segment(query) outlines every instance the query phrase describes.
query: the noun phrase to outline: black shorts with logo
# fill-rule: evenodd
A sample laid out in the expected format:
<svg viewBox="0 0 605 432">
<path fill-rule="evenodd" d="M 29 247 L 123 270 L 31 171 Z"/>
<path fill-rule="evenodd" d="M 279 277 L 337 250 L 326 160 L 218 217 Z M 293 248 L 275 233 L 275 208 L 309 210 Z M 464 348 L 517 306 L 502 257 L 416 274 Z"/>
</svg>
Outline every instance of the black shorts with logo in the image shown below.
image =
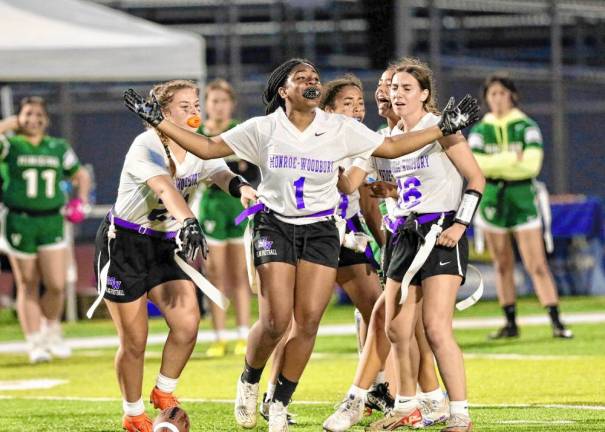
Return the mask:
<svg viewBox="0 0 605 432">
<path fill-rule="evenodd" d="M 360 264 L 372 264 L 368 257 L 367 257 L 365 253 L 353 251 L 352 249 L 342 246 L 340 250 L 339 262 L 338 267 L 343 267 Z M 363 228 L 358 214 L 357 214 L 349 219 L 354 226 L 358 232 L 363 232 Z M 347 233 L 351 231 L 350 227 L 347 225 L 345 233 Z"/>
<path fill-rule="evenodd" d="M 435 245 L 424 264 L 411 281 L 411 285 L 420 285 L 423 280 L 429 277 L 439 275 L 460 275 L 464 284 L 468 261 L 468 241 L 465 233 L 454 248 Z M 388 236 L 388 240 L 384 255 L 384 267 L 387 277 L 398 282 L 402 281 L 405 274 L 412 262 L 421 244 L 421 238 L 414 232 L 401 226 L 395 234 Z M 419 232 L 425 237 L 436 220 L 419 225 Z M 445 218 L 442 226 L 444 230 L 451 226 L 454 220 L 454 214 Z"/>
<path fill-rule="evenodd" d="M 262 211 L 254 215 L 253 223 L 254 229 L 253 245 L 255 266 L 272 262 L 283 262 L 296 265 L 299 260 L 303 260 L 337 269 L 340 249 L 340 240 L 338 230 L 333 219 L 302 225 L 296 225 L 280 221 L 272 212 Z"/>
<path fill-rule="evenodd" d="M 176 247 L 175 239 L 168 240 L 141 234 L 116 226 L 116 237 L 110 241 L 111 259 L 108 272 L 107 287 L 104 298 L 113 302 L 124 303 L 136 300 L 158 285 L 173 280 L 191 280 L 179 267 L 174 260 L 174 251 Z M 107 235 L 109 223 L 106 218 L 101 224 L 97 232 L 95 243 L 95 258 L 94 267 L 95 275 L 98 279 L 98 272 L 108 262 Z"/>
</svg>

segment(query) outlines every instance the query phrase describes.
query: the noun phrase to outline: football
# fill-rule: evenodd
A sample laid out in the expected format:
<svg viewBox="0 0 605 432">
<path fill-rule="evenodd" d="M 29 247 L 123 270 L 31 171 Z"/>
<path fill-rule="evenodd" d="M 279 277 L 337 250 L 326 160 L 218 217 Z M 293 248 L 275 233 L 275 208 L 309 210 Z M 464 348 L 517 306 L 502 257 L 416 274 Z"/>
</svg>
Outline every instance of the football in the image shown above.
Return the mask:
<svg viewBox="0 0 605 432">
<path fill-rule="evenodd" d="M 153 432 L 188 432 L 190 425 L 188 414 L 180 407 L 172 407 L 164 410 L 158 415 L 153 424 Z"/>
</svg>

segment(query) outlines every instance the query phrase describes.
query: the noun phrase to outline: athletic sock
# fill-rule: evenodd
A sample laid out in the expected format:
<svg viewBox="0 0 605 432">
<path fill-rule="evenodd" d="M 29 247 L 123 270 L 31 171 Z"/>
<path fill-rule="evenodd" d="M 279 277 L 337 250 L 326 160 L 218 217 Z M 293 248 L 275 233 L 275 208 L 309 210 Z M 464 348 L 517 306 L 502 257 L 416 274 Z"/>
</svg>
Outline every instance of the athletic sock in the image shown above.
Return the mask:
<svg viewBox="0 0 605 432">
<path fill-rule="evenodd" d="M 240 379 L 243 383 L 255 384 L 259 383 L 264 367 L 258 368 L 254 368 L 249 365 L 245 359 L 245 367 Z"/>
<path fill-rule="evenodd" d="M 347 394 L 349 396 L 354 396 L 354 398 L 359 399 L 366 401 L 366 399 L 368 391 L 367 389 L 363 389 L 352 384 Z"/>
<path fill-rule="evenodd" d="M 269 382 L 267 386 L 267 389 L 265 398 L 264 402 L 268 402 L 268 401 L 272 400 L 273 397 L 275 392 L 276 384 Z"/>
<path fill-rule="evenodd" d="M 297 386 L 298 382 L 294 382 L 287 379 L 280 373 L 277 379 L 275 392 L 273 397 L 273 401 L 277 401 L 281 402 L 284 406 L 288 405 L 295 390 Z"/>
<path fill-rule="evenodd" d="M 379 384 L 384 384 L 386 381 L 385 373 L 382 369 L 377 375 L 374 381 L 374 384 L 378 385 Z"/>
<path fill-rule="evenodd" d="M 418 407 L 418 401 L 415 395 L 411 396 L 406 396 L 398 394 L 395 399 L 394 410 L 399 411 L 412 411 Z"/>
<path fill-rule="evenodd" d="M 516 305 L 517 304 L 513 303 L 512 304 L 506 305 L 501 308 L 503 309 L 507 322 L 507 326 L 512 327 L 516 327 Z"/>
<path fill-rule="evenodd" d="M 237 327 L 237 331 L 238 339 L 246 340 L 248 337 L 249 331 L 249 327 L 244 325 L 245 326 L 239 326 Z"/>
<path fill-rule="evenodd" d="M 469 417 L 468 403 L 467 399 L 462 401 L 450 401 L 450 411 L 451 415 L 462 415 L 468 417 Z"/>
<path fill-rule="evenodd" d="M 123 410 L 125 414 L 132 417 L 140 415 L 144 413 L 145 409 L 143 401 L 141 397 L 138 401 L 134 402 L 129 402 L 123 399 Z"/>
<path fill-rule="evenodd" d="M 178 382 L 178 378 L 170 378 L 163 375 L 159 372 L 156 382 L 156 387 L 161 391 L 165 393 L 173 393 L 177 386 Z"/>
<path fill-rule="evenodd" d="M 560 321 L 559 312 L 559 308 L 557 304 L 553 305 L 546 306 L 546 308 L 550 317 L 553 326 L 558 328 L 562 328 L 564 326 L 563 325 Z"/>
<path fill-rule="evenodd" d="M 442 401 L 445 397 L 440 387 L 438 387 L 434 390 L 429 392 L 422 392 L 421 391 L 420 396 L 422 399 L 426 399 L 438 401 Z"/>
<path fill-rule="evenodd" d="M 222 342 L 226 340 L 225 330 L 215 330 L 215 338 L 216 342 Z"/>
</svg>

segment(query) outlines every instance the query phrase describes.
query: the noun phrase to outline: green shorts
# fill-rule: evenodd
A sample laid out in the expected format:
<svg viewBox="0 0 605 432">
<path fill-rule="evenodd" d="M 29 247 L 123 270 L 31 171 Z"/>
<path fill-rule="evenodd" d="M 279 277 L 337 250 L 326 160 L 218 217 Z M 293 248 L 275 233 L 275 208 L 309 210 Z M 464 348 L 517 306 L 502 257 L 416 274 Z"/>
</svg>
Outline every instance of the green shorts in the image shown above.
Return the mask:
<svg viewBox="0 0 605 432">
<path fill-rule="evenodd" d="M 478 226 L 489 230 L 501 232 L 535 228 L 541 228 L 541 220 L 539 214 L 536 190 L 531 180 L 511 182 L 488 180 L 480 204 Z"/>
<path fill-rule="evenodd" d="M 64 217 L 59 213 L 50 215 L 34 216 L 18 212 L 13 212 L 9 210 L 4 221 L 3 234 L 6 240 L 8 247 L 8 252 L 20 258 L 34 258 L 40 249 L 48 249 L 65 247 L 64 230 Z"/>
<path fill-rule="evenodd" d="M 234 220 L 243 210 L 240 199 L 233 197 L 222 190 L 210 187 L 206 190 L 202 197 L 200 207 L 200 221 L 209 243 L 242 243 L 243 237 L 247 222 L 246 221 L 239 225 L 235 225 Z"/>
</svg>

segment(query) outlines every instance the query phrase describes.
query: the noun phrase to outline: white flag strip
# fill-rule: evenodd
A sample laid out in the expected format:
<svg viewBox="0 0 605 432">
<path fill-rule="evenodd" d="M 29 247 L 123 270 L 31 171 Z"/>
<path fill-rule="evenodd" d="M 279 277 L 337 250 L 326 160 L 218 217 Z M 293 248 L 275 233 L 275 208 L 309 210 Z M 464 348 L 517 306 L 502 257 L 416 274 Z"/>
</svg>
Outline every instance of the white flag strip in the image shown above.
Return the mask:
<svg viewBox="0 0 605 432">
<path fill-rule="evenodd" d="M 181 258 L 175 251 L 174 258 L 178 266 L 191 278 L 194 283 L 207 297 L 222 309 L 225 310 L 229 307 L 229 300 L 213 285 L 196 270 Z"/>
</svg>

